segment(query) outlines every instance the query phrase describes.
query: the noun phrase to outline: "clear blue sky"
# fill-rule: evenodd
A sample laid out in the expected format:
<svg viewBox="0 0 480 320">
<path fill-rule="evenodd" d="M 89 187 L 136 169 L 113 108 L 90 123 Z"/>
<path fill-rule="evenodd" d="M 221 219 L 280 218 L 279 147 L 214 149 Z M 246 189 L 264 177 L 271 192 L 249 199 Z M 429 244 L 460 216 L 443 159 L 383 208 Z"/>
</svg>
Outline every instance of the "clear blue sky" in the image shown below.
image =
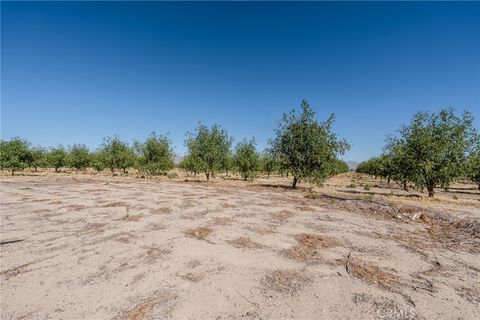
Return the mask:
<svg viewBox="0 0 480 320">
<path fill-rule="evenodd" d="M 414 112 L 421 110 L 433 111 L 449 106 L 473 111 L 478 128 L 480 117 L 480 3 L 212 3 L 40 2 L 1 2 L 1 135 L 4 140 L 18 135 L 36 144 L 48 145 L 82 143 L 92 148 L 97 147 L 103 137 L 118 134 L 125 140 L 144 139 L 150 132 L 169 133 L 177 153 L 185 153 L 184 141 L 186 131 L 193 131 L 199 121 L 206 124 L 221 123 L 237 141 L 244 137 L 255 136 L 260 148 L 265 147 L 281 114 L 297 106 L 304 97 L 316 108 L 319 121 L 333 113 L 337 116 L 335 131 L 352 143 L 353 147 L 345 156 L 346 160 L 363 160 L 380 152 L 386 135 L 408 121 Z"/>
</svg>

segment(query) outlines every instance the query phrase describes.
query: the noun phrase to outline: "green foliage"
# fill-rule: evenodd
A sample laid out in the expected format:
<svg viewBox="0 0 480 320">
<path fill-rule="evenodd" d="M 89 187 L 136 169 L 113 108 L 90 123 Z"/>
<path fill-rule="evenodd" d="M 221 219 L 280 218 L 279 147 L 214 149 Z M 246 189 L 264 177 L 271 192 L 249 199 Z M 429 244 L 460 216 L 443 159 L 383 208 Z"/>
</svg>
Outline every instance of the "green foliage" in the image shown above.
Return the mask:
<svg viewBox="0 0 480 320">
<path fill-rule="evenodd" d="M 272 149 L 279 160 L 283 168 L 291 172 L 293 176 L 293 182 L 292 187 L 295 188 L 298 181 L 304 179 L 317 184 L 320 184 L 331 174 L 333 165 L 337 158 L 337 156 L 342 154 L 349 149 L 349 144 L 344 140 L 340 140 L 335 133 L 332 132 L 332 126 L 334 122 L 334 115 L 330 116 L 325 122 L 321 123 L 317 122 L 314 117 L 314 112 L 307 101 L 303 100 L 301 104 L 301 113 L 297 113 L 294 109 L 289 114 L 284 114 L 282 120 L 276 130 L 276 137 L 272 142 Z"/>
<path fill-rule="evenodd" d="M 200 165 L 200 161 L 196 160 L 195 160 L 193 155 L 189 154 L 190 155 L 185 156 L 179 164 L 179 167 L 184 170 L 196 176 L 197 173 L 201 172 L 202 169 Z"/>
<path fill-rule="evenodd" d="M 139 171 L 152 175 L 165 174 L 166 172 L 174 167 L 174 155 L 170 140 L 164 136 L 158 136 L 153 132 L 147 139 L 145 142 L 135 142 L 134 147 L 137 154 L 137 167 Z"/>
<path fill-rule="evenodd" d="M 40 167 L 44 168 L 48 167 L 47 154 L 47 153 L 46 149 L 40 146 L 36 146 L 38 147 L 33 147 L 30 151 L 30 159 L 29 166 L 33 168 L 36 172 L 39 166 Z"/>
<path fill-rule="evenodd" d="M 74 144 L 74 145 L 70 147 L 68 154 L 68 162 L 69 166 L 78 170 L 83 169 L 85 169 L 91 165 L 91 155 L 89 149 L 83 144 Z"/>
<path fill-rule="evenodd" d="M 415 114 L 410 125 L 402 127 L 396 142 L 404 146 L 407 159 L 414 159 L 410 163 L 410 168 L 409 179 L 419 188 L 427 188 L 430 197 L 434 195 L 434 188 L 438 185 L 446 187 L 455 179 L 462 174 L 467 155 L 471 148 L 476 135 L 473 125 L 473 119 L 470 113 L 464 112 L 460 118 L 455 114 L 452 108 L 442 110 L 438 113 L 432 113 L 422 112 Z"/>
<path fill-rule="evenodd" d="M 193 162 L 195 167 L 199 169 L 198 171 L 204 172 L 208 181 L 215 173 L 223 169 L 227 158 L 230 152 L 230 148 L 232 143 L 232 138 L 228 136 L 227 131 L 218 125 L 214 125 L 210 128 L 204 125 L 199 125 L 194 134 L 189 135 L 186 140 L 186 144 L 188 148 L 188 153 L 189 161 Z"/>
<path fill-rule="evenodd" d="M 169 179 L 173 179 L 178 178 L 178 174 L 175 172 L 168 172 L 167 174 L 167 178 Z"/>
<path fill-rule="evenodd" d="M 256 175 L 259 168 L 259 155 L 256 149 L 256 144 L 254 139 L 248 140 L 246 139 L 236 145 L 234 159 L 235 165 L 244 180 L 251 179 L 255 179 Z"/>
<path fill-rule="evenodd" d="M 90 165 L 91 163 L 92 168 L 98 172 L 102 171 L 106 168 L 107 164 L 106 156 L 104 152 L 100 151 L 96 151 L 91 154 Z"/>
<path fill-rule="evenodd" d="M 345 173 L 350 171 L 348 164 L 344 161 L 340 159 L 336 159 L 332 164 L 331 175 L 336 175 L 341 173 Z"/>
<path fill-rule="evenodd" d="M 9 141 L 0 140 L 0 166 L 2 170 L 5 169 L 10 170 L 13 177 L 15 171 L 23 170 L 31 161 L 31 154 L 29 150 L 29 145 L 28 141 L 21 139 L 17 137 Z"/>
<path fill-rule="evenodd" d="M 226 156 L 222 165 L 223 171 L 224 169 L 227 176 L 229 175 L 229 172 L 233 172 L 237 170 L 237 167 L 236 167 L 234 155 L 232 155 L 229 151 L 228 154 Z"/>
<path fill-rule="evenodd" d="M 466 177 L 473 181 L 474 182 L 478 185 L 478 189 L 480 190 L 480 142 L 477 141 L 475 149 L 471 152 L 468 158 L 466 165 Z"/>
<path fill-rule="evenodd" d="M 359 165 L 357 171 L 377 176 L 391 178 L 402 183 L 407 191 L 407 183 L 411 182 L 420 190 L 426 188 L 430 197 L 434 196 L 434 188 L 438 186 L 447 188 L 450 183 L 467 172 L 473 172 L 469 168 L 474 167 L 475 160 L 469 165 L 467 159 L 469 153 L 471 158 L 476 159 L 472 150 L 479 137 L 473 125 L 473 116 L 465 111 L 461 116 L 457 116 L 452 108 L 448 108 L 436 113 L 421 112 L 414 114 L 411 124 L 402 126 L 397 135 L 388 137 L 385 149 L 385 154 L 380 157 L 373 158 Z"/>
<path fill-rule="evenodd" d="M 123 142 L 117 136 L 113 137 L 104 138 L 101 148 L 101 153 L 103 154 L 105 161 L 105 166 L 111 170 L 112 174 L 114 173 L 115 169 L 122 169 L 124 173 L 126 173 L 126 169 L 133 166 L 135 162 L 135 157 L 133 151 L 129 146 L 127 142 Z"/>
<path fill-rule="evenodd" d="M 65 149 L 62 145 L 58 145 L 57 147 L 51 149 L 47 154 L 47 161 L 50 167 L 53 167 L 55 170 L 55 172 L 59 172 L 59 169 L 63 167 L 67 164 L 67 153 Z"/>
<path fill-rule="evenodd" d="M 266 149 L 262 154 L 260 158 L 260 162 L 261 170 L 266 173 L 268 178 L 269 178 L 272 173 L 279 171 L 280 167 L 280 164 L 274 153 L 269 149 Z"/>
</svg>

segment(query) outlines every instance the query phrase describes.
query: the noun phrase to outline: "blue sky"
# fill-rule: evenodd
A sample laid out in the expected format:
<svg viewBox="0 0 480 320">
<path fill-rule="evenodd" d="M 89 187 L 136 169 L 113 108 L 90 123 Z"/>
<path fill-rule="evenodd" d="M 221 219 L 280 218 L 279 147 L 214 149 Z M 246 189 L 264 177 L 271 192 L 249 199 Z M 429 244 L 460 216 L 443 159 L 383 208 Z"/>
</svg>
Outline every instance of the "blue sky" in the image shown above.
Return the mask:
<svg viewBox="0 0 480 320">
<path fill-rule="evenodd" d="M 336 115 L 335 131 L 353 144 L 352 149 L 343 157 L 347 160 L 363 160 L 381 152 L 386 134 L 393 132 L 409 120 L 414 112 L 421 110 L 435 111 L 448 106 L 472 111 L 479 128 L 480 112 L 480 3 L 448 3 L 444 2 L 398 3 L 208 3 L 47 2 L 1 2 L 1 135 L 4 140 L 18 135 L 40 145 L 83 143 L 94 149 L 104 137 L 116 134 L 126 140 L 143 139 L 152 131 L 169 134 L 178 154 L 186 152 L 183 142 L 186 131 L 193 131 L 199 121 L 206 124 L 220 123 L 238 141 L 245 137 L 256 137 L 259 148 L 265 147 L 282 113 L 297 107 L 305 97 L 316 110 L 319 121 L 332 113 Z"/>
</svg>

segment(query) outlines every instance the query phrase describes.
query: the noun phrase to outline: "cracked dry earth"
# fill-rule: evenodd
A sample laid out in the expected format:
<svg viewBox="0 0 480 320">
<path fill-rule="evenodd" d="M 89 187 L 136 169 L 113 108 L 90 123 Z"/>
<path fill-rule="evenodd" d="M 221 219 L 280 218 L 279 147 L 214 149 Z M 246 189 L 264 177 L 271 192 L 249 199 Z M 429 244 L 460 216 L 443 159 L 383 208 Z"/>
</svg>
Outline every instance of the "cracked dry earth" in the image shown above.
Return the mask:
<svg viewBox="0 0 480 320">
<path fill-rule="evenodd" d="M 158 182 L 124 178 L 51 176 L 1 178 L 1 240 L 24 240 L 1 245 L 1 319 L 362 319 L 478 319 L 480 315 L 480 267 L 478 234 L 479 208 L 458 208 L 456 224 L 442 224 L 425 214 L 423 219 L 406 221 L 354 209 L 347 211 L 319 199 L 310 199 L 302 192 L 268 188 L 252 188 L 177 182 Z M 458 232 L 462 237 L 454 236 L 449 232 Z M 447 242 L 437 238 L 446 235 Z"/>
</svg>

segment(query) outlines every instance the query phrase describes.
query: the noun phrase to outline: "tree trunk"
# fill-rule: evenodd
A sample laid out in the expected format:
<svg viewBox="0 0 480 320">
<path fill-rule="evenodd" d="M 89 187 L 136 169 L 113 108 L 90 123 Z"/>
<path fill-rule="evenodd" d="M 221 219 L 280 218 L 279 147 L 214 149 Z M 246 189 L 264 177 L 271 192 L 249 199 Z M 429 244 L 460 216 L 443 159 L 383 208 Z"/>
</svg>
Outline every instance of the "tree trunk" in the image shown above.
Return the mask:
<svg viewBox="0 0 480 320">
<path fill-rule="evenodd" d="M 388 175 L 387 182 L 389 185 L 390 183 L 391 177 L 389 176 Z"/>
<path fill-rule="evenodd" d="M 247 181 L 247 176 L 245 176 L 244 179 L 244 181 Z"/>
<path fill-rule="evenodd" d="M 208 172 L 204 174 L 206 174 L 206 178 L 208 182 L 209 181 L 210 175 Z"/>
<path fill-rule="evenodd" d="M 408 192 L 407 182 L 405 179 L 403 182 L 403 189 Z"/>
<path fill-rule="evenodd" d="M 58 173 L 58 169 L 60 168 L 56 167 L 55 168 L 55 172 Z"/>
<path fill-rule="evenodd" d="M 478 189 L 479 191 L 480 189 L 480 184 L 479 182 Z"/>
<path fill-rule="evenodd" d="M 270 176 L 270 172 L 267 172 L 267 178 L 268 180 Z M 479 186 L 479 191 L 480 189 L 480 184 Z"/>
<path fill-rule="evenodd" d="M 294 176 L 292 187 L 294 189 L 295 189 L 298 181 L 298 178 Z"/>
<path fill-rule="evenodd" d="M 427 188 L 429 197 L 433 197 L 434 195 L 434 191 L 433 187 L 429 186 Z"/>
<path fill-rule="evenodd" d="M 11 176 L 14 176 L 14 170 L 11 170 Z M 479 187 L 480 189 L 480 186 Z"/>
<path fill-rule="evenodd" d="M 123 168 L 123 173 L 126 174 L 126 168 Z"/>
</svg>

